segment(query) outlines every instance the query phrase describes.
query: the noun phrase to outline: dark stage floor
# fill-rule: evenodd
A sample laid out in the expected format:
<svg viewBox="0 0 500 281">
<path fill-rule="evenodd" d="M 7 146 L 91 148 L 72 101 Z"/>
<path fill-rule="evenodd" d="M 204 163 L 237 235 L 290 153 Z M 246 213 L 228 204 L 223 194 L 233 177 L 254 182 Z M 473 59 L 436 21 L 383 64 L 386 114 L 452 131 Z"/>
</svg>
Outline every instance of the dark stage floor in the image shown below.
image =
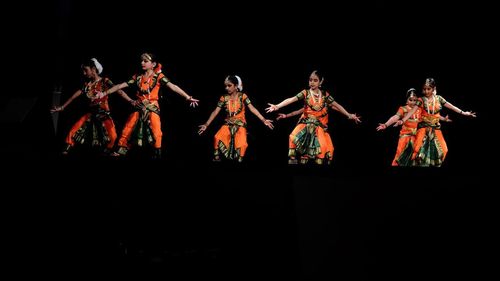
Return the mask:
<svg viewBox="0 0 500 281">
<path fill-rule="evenodd" d="M 51 276 L 67 277 L 104 275 L 114 277 L 216 278 L 233 279 L 254 279 L 266 276 L 278 278 L 305 279 L 325 277 L 349 279 L 381 277 L 403 279 L 437 276 L 443 277 L 478 276 L 489 264 L 483 252 L 490 247 L 488 240 L 492 207 L 488 202 L 489 187 L 475 175 L 457 174 L 448 169 L 382 169 L 361 175 L 357 170 L 331 167 L 299 167 L 287 166 L 274 168 L 249 164 L 236 165 L 216 164 L 202 166 L 185 166 L 165 161 L 102 160 L 80 161 L 73 159 L 61 159 L 50 163 L 49 172 L 41 172 L 40 162 L 14 163 L 7 171 L 18 174 L 9 185 L 4 185 L 5 244 L 12 259 Z"/>
</svg>

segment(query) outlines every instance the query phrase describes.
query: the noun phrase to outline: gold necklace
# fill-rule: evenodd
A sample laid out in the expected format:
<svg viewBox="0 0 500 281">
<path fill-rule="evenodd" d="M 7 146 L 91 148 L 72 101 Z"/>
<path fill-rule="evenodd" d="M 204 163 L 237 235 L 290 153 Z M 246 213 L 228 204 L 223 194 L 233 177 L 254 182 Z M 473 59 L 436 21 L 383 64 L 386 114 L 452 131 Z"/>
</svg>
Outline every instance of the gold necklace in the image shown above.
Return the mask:
<svg viewBox="0 0 500 281">
<path fill-rule="evenodd" d="M 228 102 L 228 108 L 229 114 L 231 117 L 236 115 L 237 108 L 238 95 L 233 99 L 230 94 Z"/>
<path fill-rule="evenodd" d="M 150 99 L 151 91 L 153 87 L 151 85 L 152 78 L 154 77 L 154 73 L 152 74 L 147 75 L 147 73 L 145 73 L 141 78 L 141 82 L 142 84 L 147 86 L 147 97 L 148 101 Z M 156 85 L 157 84 L 153 85 L 156 86 Z"/>
<path fill-rule="evenodd" d="M 318 90 L 318 93 L 313 92 L 315 91 L 310 90 L 311 94 L 312 92 L 313 99 L 315 103 L 319 103 L 320 102 L 322 97 L 321 92 L 322 91 Z"/>
<path fill-rule="evenodd" d="M 91 98 L 94 94 L 95 96 L 96 89 L 98 84 L 101 79 L 101 77 L 99 77 L 99 78 L 91 82 L 87 83 L 85 90 L 87 97 Z"/>
<path fill-rule="evenodd" d="M 426 97 L 426 103 L 428 111 L 428 113 L 433 115 L 435 114 L 436 98 L 436 97 L 433 93 L 433 99 L 432 101 L 433 105 L 432 109 L 432 113 L 429 111 L 431 111 L 430 104 L 430 99 Z"/>
</svg>

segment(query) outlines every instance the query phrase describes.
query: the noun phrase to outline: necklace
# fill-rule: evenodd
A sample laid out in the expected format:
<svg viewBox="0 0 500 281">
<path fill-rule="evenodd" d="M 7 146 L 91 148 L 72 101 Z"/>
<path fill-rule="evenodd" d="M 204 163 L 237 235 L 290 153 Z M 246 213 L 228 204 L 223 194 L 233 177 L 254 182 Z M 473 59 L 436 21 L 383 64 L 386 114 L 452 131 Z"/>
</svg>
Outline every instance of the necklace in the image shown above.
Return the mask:
<svg viewBox="0 0 500 281">
<path fill-rule="evenodd" d="M 237 111 L 237 107 L 238 95 L 234 98 L 230 97 L 232 96 L 230 94 L 228 101 L 228 109 L 230 117 L 235 116 Z"/>
<path fill-rule="evenodd" d="M 435 114 L 436 108 L 435 109 L 436 105 L 436 97 L 433 93 L 432 104 L 432 113 L 431 112 L 430 103 L 430 99 L 428 98 L 426 98 L 426 102 L 428 113 L 429 113 L 433 115 Z"/>
<path fill-rule="evenodd" d="M 141 76 L 145 79 L 141 79 L 143 80 L 142 82 L 143 84 L 147 84 L 149 85 L 153 76 L 154 76 L 154 73 L 152 74 L 145 73 L 145 74 Z"/>
<path fill-rule="evenodd" d="M 154 73 L 152 74 L 145 73 L 145 74 L 141 76 L 141 87 L 140 87 L 142 91 L 146 90 L 148 97 L 149 100 L 150 98 L 151 91 L 156 85 L 156 83 L 153 84 L 155 85 L 151 85 L 152 80 L 155 76 Z M 147 89 L 144 89 L 145 88 Z"/>
<path fill-rule="evenodd" d="M 101 80 L 101 77 L 100 77 L 95 80 L 91 82 L 87 83 L 87 84 L 84 89 L 87 96 L 88 97 L 90 98 L 94 96 L 96 92 L 97 88 L 98 85 Z"/>
<path fill-rule="evenodd" d="M 322 91 L 318 90 L 318 93 L 313 92 L 315 91 L 310 90 L 311 94 L 312 92 L 313 99 L 315 103 L 319 103 L 320 102 L 322 97 L 321 92 Z"/>
</svg>

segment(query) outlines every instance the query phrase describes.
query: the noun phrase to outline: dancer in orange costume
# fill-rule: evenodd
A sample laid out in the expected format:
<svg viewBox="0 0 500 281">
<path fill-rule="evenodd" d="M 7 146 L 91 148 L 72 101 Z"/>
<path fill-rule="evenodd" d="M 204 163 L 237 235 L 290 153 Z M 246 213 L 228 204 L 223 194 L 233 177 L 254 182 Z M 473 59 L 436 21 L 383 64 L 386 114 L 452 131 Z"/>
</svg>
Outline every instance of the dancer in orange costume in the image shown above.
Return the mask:
<svg viewBox="0 0 500 281">
<path fill-rule="evenodd" d="M 445 107 L 459 114 L 470 117 L 476 117 L 476 113 L 469 111 L 464 111 L 451 104 L 441 96 L 436 94 L 436 81 L 432 78 L 426 78 L 423 88 L 423 97 L 418 99 L 417 106 L 407 113 L 401 120 L 397 121 L 396 125 L 403 125 L 420 107 L 421 111 L 421 120 L 418 124 L 418 128 L 415 141 L 415 145 L 413 151 L 412 158 L 416 166 L 428 167 L 431 166 L 440 167 L 445 159 L 448 149 L 441 130 L 440 121 L 440 111 Z"/>
<path fill-rule="evenodd" d="M 313 71 L 309 78 L 309 89 L 302 91 L 294 97 L 288 98 L 277 104 L 271 104 L 266 108 L 266 112 L 272 112 L 300 100 L 304 100 L 304 105 L 303 112 L 298 124 L 290 135 L 289 140 L 289 164 L 297 164 L 297 158 L 300 158 L 303 165 L 312 159 L 318 164 L 322 164 L 326 161 L 329 164 L 333 158 L 334 147 L 328 132 L 328 107 L 338 111 L 357 123 L 361 122 L 360 117 L 355 114 L 348 113 L 327 91 L 322 91 L 320 88 L 324 78 L 318 71 Z M 301 110 L 293 112 L 298 114 Z"/>
<path fill-rule="evenodd" d="M 160 118 L 159 91 L 161 86 L 165 86 L 182 96 L 189 102 L 192 107 L 197 106 L 199 101 L 188 94 L 178 86 L 172 83 L 161 71 L 161 65 L 156 60 L 153 54 L 147 53 L 141 54 L 141 65 L 144 72 L 141 74 L 135 75 L 127 82 L 121 83 L 102 93 L 105 96 L 125 87 L 135 85 L 138 90 L 136 94 L 137 100 L 135 101 L 136 111 L 130 115 L 122 131 L 118 144 L 118 151 L 113 154 L 115 156 L 125 155 L 131 147 L 133 142 L 139 146 L 148 143 L 154 147 L 154 158 L 161 158 L 162 134 Z"/>
<path fill-rule="evenodd" d="M 117 136 L 114 123 L 111 117 L 107 96 L 103 97 L 97 97 L 99 93 L 113 87 L 113 83 L 107 78 L 100 76 L 103 70 L 102 65 L 94 58 L 81 65 L 84 75 L 88 80 L 81 89 L 77 90 L 62 106 L 56 106 L 50 110 L 53 113 L 63 111 L 72 101 L 83 94 L 89 101 L 89 112 L 85 113 L 72 127 L 65 140 L 66 144 L 62 154 L 67 154 L 75 144 L 80 143 L 89 142 L 94 146 L 103 146 L 106 154 L 111 152 L 115 143 Z M 120 96 L 132 104 L 133 101 L 126 93 L 120 90 L 119 92 Z"/>
<path fill-rule="evenodd" d="M 418 123 L 421 117 L 421 109 L 418 108 L 403 125 L 400 131 L 398 145 L 397 144 L 396 154 L 392 162 L 392 166 L 414 166 L 411 160 L 416 136 Z M 399 108 L 396 114 L 389 118 L 385 123 L 381 123 L 376 129 L 378 131 L 384 130 L 401 119 L 411 110 L 415 107 L 418 98 L 415 89 L 413 87 L 407 91 L 407 100 L 406 105 Z M 448 116 L 444 117 L 440 117 L 442 121 L 451 122 Z"/>
<path fill-rule="evenodd" d="M 245 155 L 248 146 L 247 141 L 247 136 L 245 112 L 246 107 L 264 123 L 268 128 L 273 129 L 272 121 L 264 118 L 256 108 L 252 105 L 250 100 L 246 94 L 242 92 L 243 88 L 241 80 L 238 76 L 230 75 L 225 79 L 225 87 L 228 95 L 221 96 L 215 109 L 204 124 L 199 126 L 199 132 L 200 136 L 208 127 L 221 110 L 222 108 L 227 112 L 225 123 L 214 136 L 214 161 L 221 161 L 221 155 L 228 159 L 233 160 L 242 161 Z"/>
</svg>

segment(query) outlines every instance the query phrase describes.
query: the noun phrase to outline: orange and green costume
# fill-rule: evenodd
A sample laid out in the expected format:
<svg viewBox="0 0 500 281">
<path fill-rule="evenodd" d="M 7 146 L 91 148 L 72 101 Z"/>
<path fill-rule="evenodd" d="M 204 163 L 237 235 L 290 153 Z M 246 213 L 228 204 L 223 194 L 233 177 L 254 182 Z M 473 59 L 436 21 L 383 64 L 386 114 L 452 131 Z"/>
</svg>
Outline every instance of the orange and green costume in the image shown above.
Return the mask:
<svg viewBox="0 0 500 281">
<path fill-rule="evenodd" d="M 418 123 L 420 119 L 421 115 L 421 109 L 417 108 L 415 112 L 402 126 L 400 131 L 398 144 L 395 156 L 391 166 L 412 166 L 412 157 L 417 129 Z M 396 114 L 401 120 L 411 109 L 408 105 L 399 108 Z"/>
<path fill-rule="evenodd" d="M 330 136 L 328 132 L 328 107 L 332 105 L 334 98 L 328 92 L 324 93 L 318 98 L 314 97 L 310 90 L 304 90 L 295 96 L 300 100 L 304 100 L 304 111 L 295 128 L 289 136 L 289 155 L 290 161 L 296 161 L 297 157 L 301 159 L 301 163 L 307 163 L 310 159 L 314 159 L 318 164 L 322 164 L 326 158 L 329 163 L 333 158 L 334 147 Z"/>
<path fill-rule="evenodd" d="M 214 159 L 220 159 L 220 155 L 222 155 L 226 158 L 232 160 L 237 160 L 241 162 L 248 146 L 247 141 L 247 134 L 245 114 L 246 106 L 252 103 L 245 93 L 239 93 L 235 100 L 231 99 L 230 95 L 226 95 L 221 97 L 217 105 L 220 108 L 226 110 L 226 116 L 225 123 L 214 136 Z"/>
<path fill-rule="evenodd" d="M 421 109 L 422 115 L 418 126 L 412 158 L 415 162 L 415 166 L 421 166 L 426 167 L 433 166 L 440 167 L 446 156 L 448 149 L 440 128 L 440 121 L 439 123 L 440 112 L 444 105 L 447 101 L 442 97 L 438 95 L 434 95 L 430 98 L 424 97 L 418 99 L 417 104 Z"/>
<path fill-rule="evenodd" d="M 99 99 L 92 100 L 98 92 L 102 92 L 112 87 L 113 83 L 108 78 L 102 78 L 96 81 L 90 81 L 85 83 L 81 90 L 83 95 L 89 99 L 89 111 L 80 118 L 72 127 L 65 140 L 66 144 L 65 152 L 67 151 L 76 144 L 90 143 L 94 146 L 105 146 L 105 149 L 110 151 L 114 146 L 117 136 L 115 126 L 110 114 L 110 110 L 107 96 Z"/>
<path fill-rule="evenodd" d="M 123 129 L 118 144 L 119 148 L 117 153 L 125 155 L 130 147 L 134 144 L 141 146 L 145 143 L 152 145 L 158 152 L 161 148 L 162 138 L 161 124 L 160 120 L 159 93 L 160 87 L 166 85 L 171 81 L 162 73 L 155 73 L 149 77 L 142 75 L 135 75 L 126 83 L 130 86 L 135 85 L 138 89 L 136 96 L 139 103 L 134 112 L 129 116 Z"/>
</svg>

